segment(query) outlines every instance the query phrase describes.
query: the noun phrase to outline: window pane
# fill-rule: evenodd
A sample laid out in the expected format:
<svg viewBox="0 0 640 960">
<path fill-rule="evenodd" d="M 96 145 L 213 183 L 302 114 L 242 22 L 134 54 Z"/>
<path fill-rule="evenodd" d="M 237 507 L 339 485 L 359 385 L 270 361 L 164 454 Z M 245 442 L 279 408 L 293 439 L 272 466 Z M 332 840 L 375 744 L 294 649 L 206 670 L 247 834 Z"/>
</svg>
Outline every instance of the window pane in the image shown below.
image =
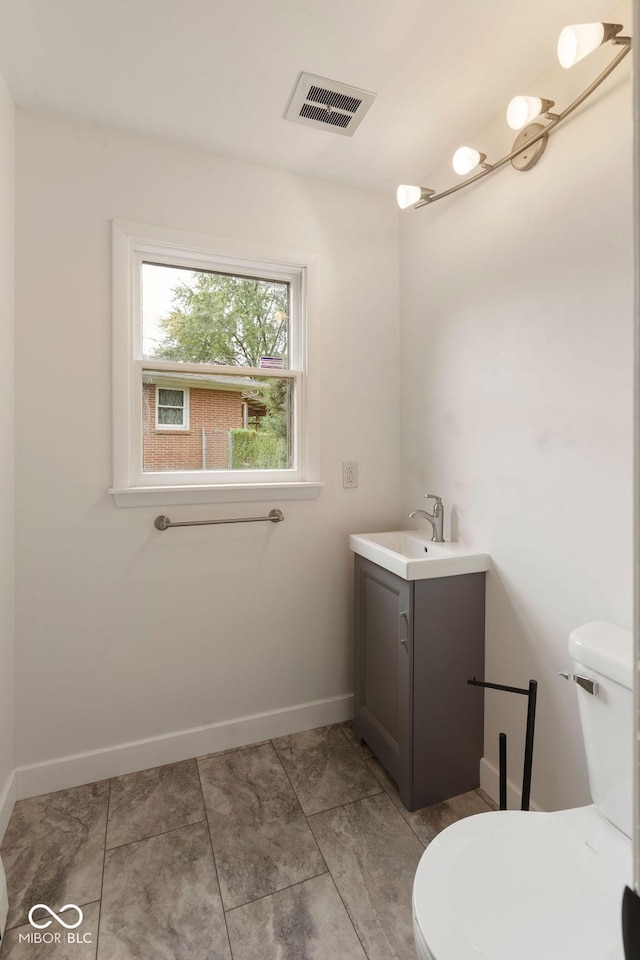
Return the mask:
<svg viewBox="0 0 640 960">
<path fill-rule="evenodd" d="M 142 266 L 142 297 L 143 357 L 194 363 L 208 363 L 260 367 L 261 357 L 282 358 L 282 367 L 288 368 L 289 312 L 289 283 L 162 265 L 144 262 Z"/>
<path fill-rule="evenodd" d="M 157 419 L 159 424 L 165 424 L 182 425 L 184 421 L 183 409 L 169 408 L 159 406 Z"/>
<path fill-rule="evenodd" d="M 163 406 L 184 407 L 184 391 L 180 390 L 176 390 L 159 388 L 158 395 L 158 405 Z"/>
<path fill-rule="evenodd" d="M 252 377 L 169 373 L 147 370 L 143 372 L 143 470 L 147 472 L 170 471 L 272 470 L 293 469 L 293 405 L 295 382 L 288 377 Z M 183 395 L 183 390 L 159 386 L 163 381 L 183 381 L 189 390 L 189 429 L 175 432 L 161 430 L 161 424 L 182 424 L 184 412 L 181 408 L 158 405 L 158 422 L 155 424 L 155 397 L 157 388 L 159 399 L 176 394 Z"/>
</svg>

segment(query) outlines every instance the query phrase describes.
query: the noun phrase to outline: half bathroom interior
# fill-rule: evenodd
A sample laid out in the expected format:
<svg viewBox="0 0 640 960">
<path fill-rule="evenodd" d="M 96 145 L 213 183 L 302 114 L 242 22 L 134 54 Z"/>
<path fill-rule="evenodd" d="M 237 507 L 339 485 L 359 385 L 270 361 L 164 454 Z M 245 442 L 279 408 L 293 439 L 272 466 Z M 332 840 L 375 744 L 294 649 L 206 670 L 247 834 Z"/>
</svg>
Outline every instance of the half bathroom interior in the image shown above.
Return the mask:
<svg viewBox="0 0 640 960">
<path fill-rule="evenodd" d="M 431 541 L 431 525 L 413 513 L 432 490 L 444 501 L 444 539 L 489 557 L 483 575 L 484 677 L 498 684 L 539 684 L 530 809 L 548 813 L 592 803 L 575 690 L 559 674 L 570 669 L 567 642 L 576 628 L 597 621 L 633 629 L 634 216 L 631 57 L 551 137 L 541 162 L 525 174 L 508 167 L 435 205 L 399 211 L 394 192 L 400 181 L 445 188 L 456 181 L 447 158 L 464 141 L 497 158 L 512 149 L 503 108 L 516 92 L 554 97 L 558 108 L 571 101 L 612 58 L 605 46 L 567 72 L 555 61 L 555 40 L 564 24 L 603 21 L 634 32 L 631 1 L 546 0 L 531 7 L 412 0 L 311 4 L 123 2 L 8 0 L 0 6 L 0 379 L 4 428 L 0 483 L 0 851 L 9 882 L 8 922 L 0 957 L 95 960 L 174 958 L 401 960 L 415 957 L 410 894 L 419 858 L 445 827 L 497 807 L 499 796 L 499 733 L 509 737 L 507 806 L 520 807 L 526 713 L 525 699 L 485 691 L 474 784 L 409 810 L 387 768 L 354 728 L 354 562 L 350 534 L 412 530 Z M 158 425 L 196 428 L 197 395 L 222 391 L 189 362 L 179 377 L 170 358 L 135 356 L 133 263 L 253 276 L 300 288 L 301 326 L 282 365 L 263 369 L 299 390 L 290 425 L 306 475 L 257 481 L 134 482 L 117 464 L 135 460 L 144 426 L 126 421 L 144 377 Z M 285 120 L 286 105 L 301 70 L 378 93 L 352 139 Z M 69 946 L 18 938 L 47 920 L 36 905 L 81 907 L 89 940 Z M 220 372 L 239 432 L 268 409 L 249 375 L 228 362 Z M 160 530 L 153 523 L 158 514 L 178 523 L 266 516 L 280 509 L 284 522 L 226 523 Z"/>
</svg>

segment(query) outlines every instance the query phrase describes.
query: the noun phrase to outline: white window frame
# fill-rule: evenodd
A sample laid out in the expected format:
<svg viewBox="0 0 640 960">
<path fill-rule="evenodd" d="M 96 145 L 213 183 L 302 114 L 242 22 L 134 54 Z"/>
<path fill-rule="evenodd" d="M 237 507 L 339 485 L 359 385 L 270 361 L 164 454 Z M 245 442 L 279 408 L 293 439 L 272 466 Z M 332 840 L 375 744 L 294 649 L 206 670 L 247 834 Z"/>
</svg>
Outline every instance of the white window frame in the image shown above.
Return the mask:
<svg viewBox="0 0 640 960">
<path fill-rule="evenodd" d="M 315 432 L 311 429 L 318 403 L 310 403 L 308 356 L 307 315 L 315 284 L 315 257 L 231 240 L 120 221 L 113 221 L 113 485 L 110 490 L 118 506 L 141 506 L 157 504 L 309 498 L 317 496 L 323 484 L 318 478 Z M 288 377 L 295 381 L 295 413 L 293 426 L 295 462 L 288 470 L 236 471 L 142 471 L 142 393 L 143 371 L 154 371 Z M 247 367 L 184 363 L 142 359 L 141 266 L 143 261 L 200 269 L 220 271 L 283 281 L 290 284 L 292 318 L 289 339 L 289 370 L 271 371 Z"/>
<path fill-rule="evenodd" d="M 154 384 L 155 390 L 155 432 L 174 431 L 188 432 L 190 428 L 189 424 L 190 420 L 190 391 L 188 387 L 176 386 L 163 386 L 158 383 Z M 179 407 L 172 408 L 183 410 L 183 422 L 179 424 L 164 423 L 160 423 L 158 413 L 160 408 L 171 409 L 170 405 L 164 404 L 160 404 L 159 399 L 160 390 L 179 390 L 183 395 L 183 404 Z"/>
</svg>

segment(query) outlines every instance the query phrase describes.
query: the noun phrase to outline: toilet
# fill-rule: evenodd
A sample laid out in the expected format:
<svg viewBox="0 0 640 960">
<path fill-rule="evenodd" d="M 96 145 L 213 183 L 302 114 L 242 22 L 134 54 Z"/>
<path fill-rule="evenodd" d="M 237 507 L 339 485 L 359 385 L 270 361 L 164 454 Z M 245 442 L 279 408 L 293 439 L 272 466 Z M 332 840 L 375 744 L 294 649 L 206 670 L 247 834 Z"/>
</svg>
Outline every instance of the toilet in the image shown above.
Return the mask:
<svg viewBox="0 0 640 960">
<path fill-rule="evenodd" d="M 631 632 L 601 621 L 578 628 L 569 637 L 569 651 L 578 699 L 593 804 L 589 806 L 552 813 L 501 811 L 472 816 L 448 827 L 429 844 L 418 865 L 413 888 L 414 936 L 418 960 L 624 960 L 621 921 L 621 907 L 624 888 L 632 884 L 633 645 Z M 591 694 L 589 680 L 597 684 Z"/>
</svg>

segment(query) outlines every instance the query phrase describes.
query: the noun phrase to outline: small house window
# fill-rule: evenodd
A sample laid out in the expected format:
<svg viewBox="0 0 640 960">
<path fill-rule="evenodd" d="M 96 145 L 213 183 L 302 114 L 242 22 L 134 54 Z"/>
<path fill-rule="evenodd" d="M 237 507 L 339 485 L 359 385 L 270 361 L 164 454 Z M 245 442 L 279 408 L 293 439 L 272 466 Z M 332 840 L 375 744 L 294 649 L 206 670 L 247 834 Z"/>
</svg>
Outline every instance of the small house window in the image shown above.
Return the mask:
<svg viewBox="0 0 640 960">
<path fill-rule="evenodd" d="M 156 395 L 156 423 L 157 429 L 167 430 L 187 430 L 189 426 L 188 390 L 158 387 Z"/>
</svg>

